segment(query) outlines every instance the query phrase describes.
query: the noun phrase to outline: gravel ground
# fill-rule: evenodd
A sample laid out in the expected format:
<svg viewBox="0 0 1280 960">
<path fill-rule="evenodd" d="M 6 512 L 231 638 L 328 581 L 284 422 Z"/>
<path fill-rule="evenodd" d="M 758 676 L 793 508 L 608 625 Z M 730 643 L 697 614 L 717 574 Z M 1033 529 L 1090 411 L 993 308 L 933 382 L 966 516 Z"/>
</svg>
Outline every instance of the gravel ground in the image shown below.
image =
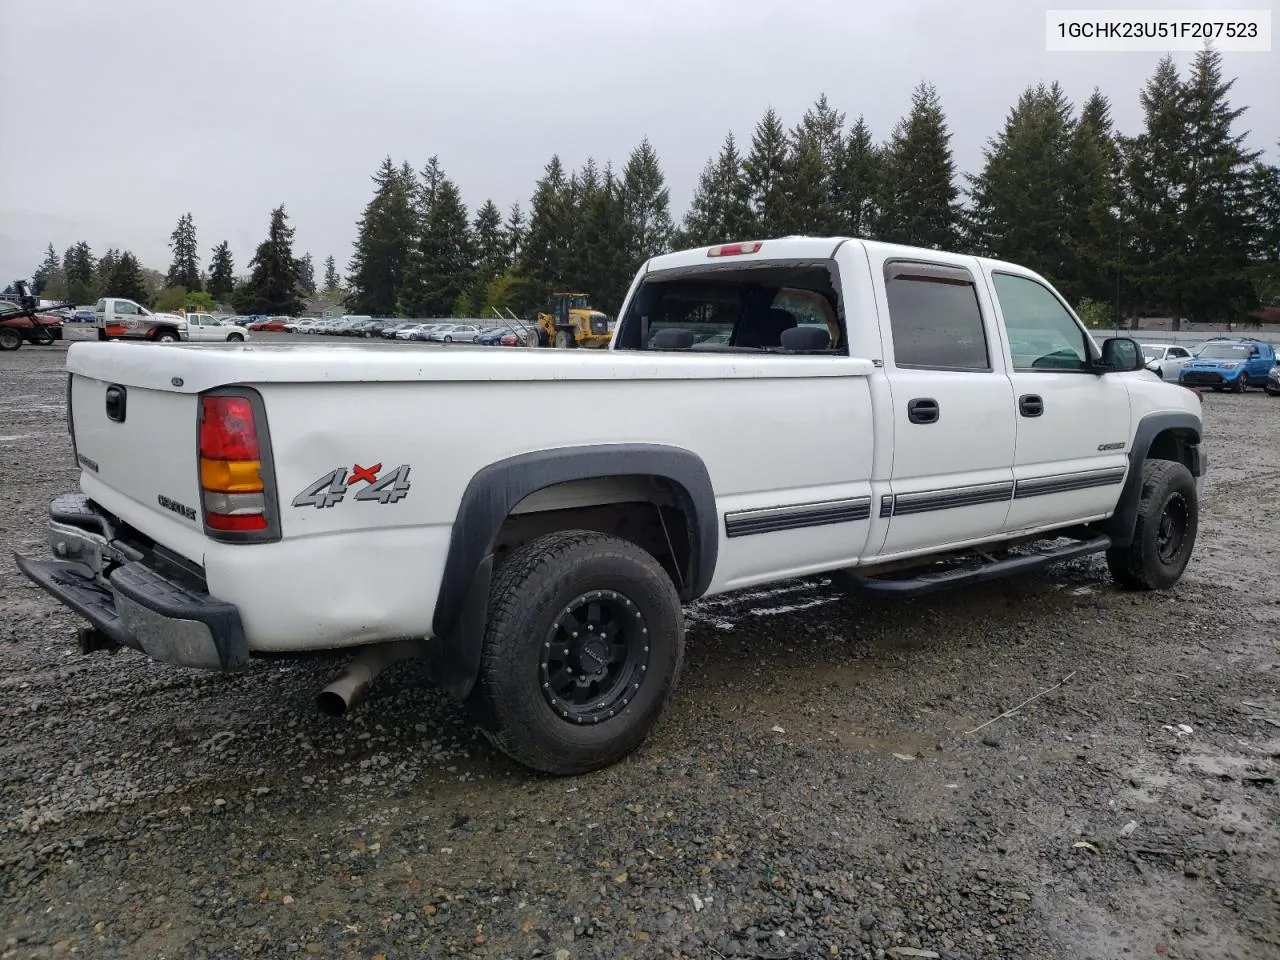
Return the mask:
<svg viewBox="0 0 1280 960">
<path fill-rule="evenodd" d="M 16 574 L 10 551 L 44 552 L 44 504 L 75 484 L 63 411 L 64 345 L 0 355 L 0 864 L 0 957 L 270 957 L 697 958 L 1280 958 L 1280 448 L 1272 440 L 1280 402 L 1259 393 L 1205 397 L 1211 473 L 1197 553 L 1183 582 L 1172 592 L 1140 596 L 1115 590 L 1096 558 L 1062 565 L 1050 572 L 908 603 L 844 599 L 821 577 L 694 604 L 685 677 L 669 719 L 641 750 L 614 768 L 572 781 L 534 776 L 497 755 L 465 724 L 458 708 L 406 664 L 387 672 L 368 701 L 342 720 L 319 715 L 313 698 L 341 661 L 270 662 L 231 677 L 164 667 L 129 651 L 81 657 L 72 649 L 77 620 Z M 1071 679 L 1012 716 L 967 732 L 1071 675 Z"/>
</svg>

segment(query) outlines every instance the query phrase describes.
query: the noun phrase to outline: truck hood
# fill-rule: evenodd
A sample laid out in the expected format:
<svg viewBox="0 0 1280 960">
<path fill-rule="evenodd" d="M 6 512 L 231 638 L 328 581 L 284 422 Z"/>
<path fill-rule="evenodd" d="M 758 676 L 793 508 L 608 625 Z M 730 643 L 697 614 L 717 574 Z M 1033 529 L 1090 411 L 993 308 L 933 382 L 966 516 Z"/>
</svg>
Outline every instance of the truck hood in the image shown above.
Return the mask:
<svg viewBox="0 0 1280 960">
<path fill-rule="evenodd" d="M 585 349 L 569 350 L 530 348 L 508 349 L 462 345 L 433 349 L 415 349 L 389 344 L 313 345 L 303 344 L 152 344 L 117 342 L 78 342 L 68 348 L 67 371 L 102 381 L 184 393 L 196 393 L 223 385 L 269 383 L 651 379 L 660 380 L 762 378 L 777 376 L 869 376 L 874 368 L 870 360 L 837 357 L 724 354 L 648 354 Z"/>
</svg>

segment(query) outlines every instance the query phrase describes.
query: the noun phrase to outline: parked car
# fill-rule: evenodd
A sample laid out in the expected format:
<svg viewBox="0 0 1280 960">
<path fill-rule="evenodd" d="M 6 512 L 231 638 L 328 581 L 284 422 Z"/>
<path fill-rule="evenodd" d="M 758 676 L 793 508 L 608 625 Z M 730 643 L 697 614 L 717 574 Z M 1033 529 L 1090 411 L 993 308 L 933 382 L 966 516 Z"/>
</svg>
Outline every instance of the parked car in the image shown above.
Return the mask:
<svg viewBox="0 0 1280 960">
<path fill-rule="evenodd" d="M 70 318 L 72 322 L 83 323 L 93 323 L 95 320 L 95 314 L 93 308 L 82 307 L 75 310 Z"/>
<path fill-rule="evenodd" d="M 1277 363 L 1277 356 L 1273 346 L 1261 340 L 1247 337 L 1216 337 L 1206 341 L 1193 358 L 1186 362 L 1181 369 L 1178 381 L 1183 386 L 1209 386 L 1218 392 L 1228 388 L 1237 393 L 1243 393 L 1252 385 L 1262 386 Z"/>
<path fill-rule="evenodd" d="M 385 339 L 396 339 L 400 331 L 415 325 L 412 321 L 394 320 L 386 323 L 382 326 L 379 335 Z"/>
<path fill-rule="evenodd" d="M 176 342 L 186 337 L 186 317 L 169 313 L 153 313 L 133 300 L 109 297 L 100 299 L 95 308 L 98 340 L 105 341 L 111 339 L 140 339 L 158 342 Z"/>
<path fill-rule="evenodd" d="M 1141 344 L 1148 369 L 1167 380 L 1177 382 L 1183 365 L 1193 356 L 1187 347 L 1165 344 Z"/>
<path fill-rule="evenodd" d="M 186 327 L 181 339 L 192 342 L 243 342 L 250 339 L 250 333 L 237 325 L 225 322 L 211 315 L 190 313 L 185 316 Z"/>
<path fill-rule="evenodd" d="M 248 325 L 249 330 L 257 332 L 286 332 L 287 325 L 291 322 L 291 318 L 283 317 L 270 317 L 258 320 Z"/>
<path fill-rule="evenodd" d="M 1280 396 L 1280 364 L 1272 368 L 1263 386 L 1266 393 L 1272 396 Z"/>
<path fill-rule="evenodd" d="M 38 345 L 47 345 L 54 341 L 63 339 L 63 323 L 60 318 L 51 314 L 37 313 L 39 326 L 28 316 L 15 313 L 18 309 L 17 304 L 0 303 L 0 351 L 10 351 L 19 349 L 23 343 Z M 42 326 L 47 334 L 40 331 Z"/>
<path fill-rule="evenodd" d="M 429 339 L 434 342 L 450 343 L 455 342 L 476 342 L 482 330 L 477 326 L 470 324 L 444 324 L 430 333 Z"/>
<path fill-rule="evenodd" d="M 429 334 L 438 325 L 429 323 L 411 323 L 399 329 L 395 335 L 395 339 L 400 340 L 425 340 L 429 338 Z"/>
<path fill-rule="evenodd" d="M 475 342 L 485 345 L 498 345 L 504 335 L 510 332 L 506 327 L 494 327 L 483 330 Z"/>
</svg>

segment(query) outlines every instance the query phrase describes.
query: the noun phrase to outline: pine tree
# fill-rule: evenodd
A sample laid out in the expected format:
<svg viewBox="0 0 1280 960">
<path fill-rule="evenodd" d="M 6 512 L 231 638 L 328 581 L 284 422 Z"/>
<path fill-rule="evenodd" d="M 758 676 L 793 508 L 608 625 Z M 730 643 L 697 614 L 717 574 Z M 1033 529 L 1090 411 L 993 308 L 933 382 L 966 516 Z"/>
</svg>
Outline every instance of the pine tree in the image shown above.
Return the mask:
<svg viewBox="0 0 1280 960">
<path fill-rule="evenodd" d="M 89 299 L 94 299 L 108 295 L 108 288 L 118 265 L 120 257 L 120 251 L 115 248 L 109 248 L 99 260 L 95 272 L 93 283 L 94 295 Z"/>
<path fill-rule="evenodd" d="M 576 206 L 577 213 L 575 218 L 573 286 L 590 293 L 593 306 L 607 313 L 615 313 L 620 306 L 637 266 L 629 251 L 636 248 L 635 224 L 627 212 L 627 188 L 614 172 L 610 165 L 606 165 L 603 175 L 597 173 L 592 162 L 590 176 L 579 176 L 582 191 Z"/>
<path fill-rule="evenodd" d="M 456 186 L 445 176 L 436 159 L 432 157 L 423 173 L 421 199 L 425 216 L 420 226 L 416 254 L 410 261 L 397 306 L 403 315 L 419 317 L 453 316 L 456 303 L 472 282 L 473 250 L 467 211 Z"/>
<path fill-rule="evenodd" d="M 311 253 L 307 252 L 297 261 L 297 269 L 300 290 L 307 296 L 313 296 L 316 292 L 315 271 Z"/>
<path fill-rule="evenodd" d="M 823 144 L 813 132 L 799 129 L 793 132 L 785 169 L 784 184 L 786 199 L 785 212 L 776 232 L 788 235 L 830 235 L 835 233 L 835 210 L 831 200 L 832 178 L 824 161 Z"/>
<path fill-rule="evenodd" d="M 504 229 L 508 246 L 506 251 L 508 262 L 514 264 L 519 260 L 527 230 L 527 223 L 520 205 L 517 201 L 512 206 L 508 214 Z"/>
<path fill-rule="evenodd" d="M 911 112 L 895 127 L 885 151 L 879 194 L 878 239 L 946 250 L 954 245 L 957 232 L 958 210 L 954 163 L 950 146 L 950 135 L 937 91 L 931 84 L 922 82 L 913 92 Z"/>
<path fill-rule="evenodd" d="M 864 118 L 860 116 L 851 128 L 843 142 L 835 173 L 835 204 L 839 232 L 850 236 L 870 238 L 875 236 L 877 221 L 876 195 L 881 178 L 881 155 L 875 144 Z"/>
<path fill-rule="evenodd" d="M 151 299 L 149 289 L 138 261 L 131 251 L 125 250 L 115 261 L 104 295 L 118 298 L 129 299 L 143 305 L 149 304 Z"/>
<path fill-rule="evenodd" d="M 489 284 L 504 273 L 509 265 L 508 253 L 509 242 L 504 232 L 502 213 L 491 199 L 485 202 L 476 213 L 472 226 L 476 259 L 475 272 L 471 294 L 472 301 L 478 308 L 484 305 Z"/>
<path fill-rule="evenodd" d="M 235 287 L 234 265 L 228 242 L 224 241 L 213 248 L 209 269 L 209 276 L 206 289 L 209 294 L 216 298 L 224 298 L 230 295 Z"/>
<path fill-rule="evenodd" d="M 804 115 L 800 123 L 792 133 L 791 177 L 792 181 L 792 232 L 829 236 L 841 233 L 841 220 L 838 201 L 840 192 L 838 177 L 844 153 L 844 131 L 845 115 L 831 107 L 824 92 Z"/>
<path fill-rule="evenodd" d="M 1083 105 L 1071 135 L 1067 156 L 1068 178 L 1064 240 L 1066 263 L 1061 280 L 1063 294 L 1076 303 L 1088 298 L 1105 304 L 1115 298 L 1114 322 L 1119 325 L 1120 305 L 1116 280 L 1121 277 L 1119 202 L 1119 154 L 1107 100 L 1096 88 Z"/>
<path fill-rule="evenodd" d="M 66 284 L 66 298 L 77 304 L 84 304 L 95 298 L 95 275 L 96 263 L 88 243 L 80 241 L 68 249 L 64 255 L 63 268 Z"/>
<path fill-rule="evenodd" d="M 50 297 L 47 292 L 52 285 L 62 285 L 62 264 L 51 242 L 47 248 L 44 261 L 37 267 L 32 277 L 31 292 L 34 297 Z"/>
<path fill-rule="evenodd" d="M 574 211 L 567 178 L 558 154 L 547 163 L 543 176 L 537 183 L 532 201 L 528 227 L 523 240 L 518 269 L 524 283 L 518 295 L 519 309 L 526 310 L 543 305 L 554 289 L 572 279 L 568 273 L 572 252 Z"/>
<path fill-rule="evenodd" d="M 1280 165 L 1255 162 L 1250 174 L 1248 207 L 1253 226 L 1253 240 L 1250 250 L 1251 258 L 1250 277 L 1255 298 L 1265 307 L 1280 307 Z"/>
<path fill-rule="evenodd" d="M 1196 55 L 1182 93 L 1187 135 L 1184 144 L 1186 179 L 1183 188 L 1181 227 L 1184 258 L 1189 267 L 1179 312 L 1197 321 L 1238 320 L 1257 307 L 1250 276 L 1249 254 L 1256 226 L 1251 217 L 1249 198 L 1251 166 L 1261 154 L 1244 148 L 1245 134 L 1235 134 L 1233 126 L 1247 108 L 1231 106 L 1228 97 L 1235 80 L 1223 81 L 1221 53 L 1206 47 Z"/>
<path fill-rule="evenodd" d="M 754 232 L 760 237 L 784 235 L 790 217 L 789 200 L 787 196 L 788 154 L 787 136 L 780 118 L 771 106 L 754 130 L 751 149 L 743 163 L 743 174 L 747 187 Z"/>
<path fill-rule="evenodd" d="M 1068 196 L 1073 192 L 1070 180 L 1070 145 L 1073 133 L 1072 107 L 1059 85 L 1046 86 L 1042 83 L 1023 92 L 1006 119 L 1003 130 L 988 143 L 982 173 L 970 177 L 972 208 L 968 219 L 970 242 L 979 252 L 1002 259 L 1015 260 L 1045 275 L 1050 281 L 1060 286 L 1069 269 L 1065 243 L 1068 236 Z"/>
<path fill-rule="evenodd" d="M 325 292 L 333 292 L 341 289 L 341 281 L 336 268 L 335 258 L 331 255 L 325 259 L 324 286 Z"/>
<path fill-rule="evenodd" d="M 748 188 L 743 174 L 742 161 L 734 136 L 731 131 L 726 136 L 718 155 L 707 162 L 702 172 L 682 228 L 680 243 L 684 246 L 704 246 L 732 241 L 750 236 L 754 232 L 753 219 L 749 204 Z"/>
<path fill-rule="evenodd" d="M 403 169 L 396 169 L 388 155 L 374 176 L 375 192 L 358 223 L 354 254 L 349 266 L 350 293 L 346 301 L 354 312 L 376 316 L 396 315 L 396 305 L 402 289 L 411 249 L 418 233 L 413 195 L 416 191 L 411 170 L 407 179 Z"/>
<path fill-rule="evenodd" d="M 296 316 L 302 309 L 297 263 L 292 251 L 293 228 L 289 224 L 285 209 L 282 204 L 271 212 L 267 238 L 260 244 L 249 264 L 250 274 L 237 307 L 241 313 Z"/>
<path fill-rule="evenodd" d="M 627 254 L 633 269 L 646 259 L 668 251 L 674 227 L 669 208 L 669 192 L 658 157 L 649 140 L 645 138 L 631 153 L 622 175 L 622 199 L 629 243 Z"/>
<path fill-rule="evenodd" d="M 1131 306 L 1135 315 L 1167 314 L 1181 315 L 1183 298 L 1179 290 L 1189 266 L 1184 257 L 1182 238 L 1182 185 L 1187 177 L 1184 158 L 1185 120 L 1182 108 L 1183 90 L 1173 59 L 1167 55 L 1161 59 L 1140 95 L 1145 127 L 1137 136 L 1122 140 L 1124 186 L 1122 256 L 1125 263 L 1126 285 L 1133 291 Z"/>
<path fill-rule="evenodd" d="M 196 234 L 192 215 L 189 211 L 180 217 L 170 239 L 170 247 L 173 252 L 173 259 L 168 271 L 167 278 L 168 285 L 174 287 L 181 286 L 189 292 L 201 291 L 201 279 Z"/>
</svg>

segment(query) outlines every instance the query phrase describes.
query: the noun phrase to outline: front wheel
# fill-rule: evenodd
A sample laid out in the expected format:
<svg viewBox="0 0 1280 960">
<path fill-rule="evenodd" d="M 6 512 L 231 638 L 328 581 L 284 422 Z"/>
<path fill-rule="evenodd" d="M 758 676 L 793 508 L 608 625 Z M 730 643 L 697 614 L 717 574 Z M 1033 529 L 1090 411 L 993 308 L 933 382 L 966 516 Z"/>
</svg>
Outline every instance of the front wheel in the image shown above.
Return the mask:
<svg viewBox="0 0 1280 960">
<path fill-rule="evenodd" d="M 228 335 L 227 340 L 229 342 L 243 342 L 244 338 L 242 334 L 236 333 L 232 333 Z"/>
<path fill-rule="evenodd" d="M 1195 479 L 1186 466 L 1178 462 L 1162 460 L 1148 460 L 1143 462 L 1140 500 L 1132 541 L 1128 546 L 1110 548 L 1106 554 L 1109 569 L 1114 579 L 1123 586 L 1143 590 L 1168 589 L 1179 581 L 1191 557 L 1198 529 L 1198 494 Z"/>
<path fill-rule="evenodd" d="M 448 343 L 452 343 L 453 341 L 452 336 L 446 334 L 443 338 L 443 342 Z"/>
<path fill-rule="evenodd" d="M 0 328 L 0 351 L 17 351 L 22 345 L 23 340 L 22 336 L 18 331 L 11 328 Z"/>
<path fill-rule="evenodd" d="M 1233 391 L 1236 393 L 1243 393 L 1249 388 L 1249 379 L 1247 373 L 1242 373 L 1233 386 Z"/>
<path fill-rule="evenodd" d="M 684 623 L 679 597 L 668 574 L 653 556 L 626 540 L 590 531 L 564 531 L 541 536 L 518 548 L 499 568 L 492 584 L 480 676 L 467 704 L 482 730 L 497 747 L 517 761 L 536 770 L 557 775 L 580 774 L 612 764 L 636 749 L 659 721 L 678 681 L 684 653 Z"/>
<path fill-rule="evenodd" d="M 165 332 L 160 334 L 156 337 L 156 341 L 162 343 L 171 343 L 176 342 L 177 338 L 173 333 Z"/>
</svg>

